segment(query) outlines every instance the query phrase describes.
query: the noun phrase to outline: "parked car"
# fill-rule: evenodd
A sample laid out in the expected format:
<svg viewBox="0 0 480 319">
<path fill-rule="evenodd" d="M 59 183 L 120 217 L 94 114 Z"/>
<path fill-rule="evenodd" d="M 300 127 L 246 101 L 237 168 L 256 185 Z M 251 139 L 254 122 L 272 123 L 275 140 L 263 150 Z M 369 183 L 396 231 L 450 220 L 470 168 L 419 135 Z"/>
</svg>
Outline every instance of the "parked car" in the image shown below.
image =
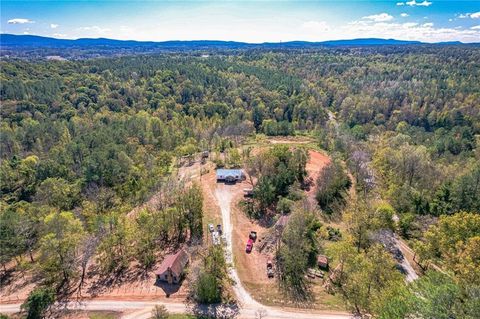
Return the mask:
<svg viewBox="0 0 480 319">
<path fill-rule="evenodd" d="M 255 231 L 251 231 L 249 235 L 249 238 L 255 242 L 257 238 L 257 232 Z"/>
<path fill-rule="evenodd" d="M 252 251 L 253 247 L 253 240 L 249 238 L 246 245 L 246 252 L 249 253 Z"/>
<path fill-rule="evenodd" d="M 273 265 L 271 261 L 272 260 L 267 260 L 267 277 L 269 278 L 273 278 L 274 276 Z"/>
<path fill-rule="evenodd" d="M 245 188 L 243 191 L 244 193 L 244 197 L 252 197 L 253 195 L 253 189 L 249 188 Z"/>
<path fill-rule="evenodd" d="M 208 228 L 210 232 L 214 232 L 215 231 L 214 226 L 213 224 L 208 224 Z"/>
<path fill-rule="evenodd" d="M 217 231 L 221 236 L 223 231 L 222 229 L 222 226 L 223 225 L 219 224 L 217 226 Z"/>
</svg>

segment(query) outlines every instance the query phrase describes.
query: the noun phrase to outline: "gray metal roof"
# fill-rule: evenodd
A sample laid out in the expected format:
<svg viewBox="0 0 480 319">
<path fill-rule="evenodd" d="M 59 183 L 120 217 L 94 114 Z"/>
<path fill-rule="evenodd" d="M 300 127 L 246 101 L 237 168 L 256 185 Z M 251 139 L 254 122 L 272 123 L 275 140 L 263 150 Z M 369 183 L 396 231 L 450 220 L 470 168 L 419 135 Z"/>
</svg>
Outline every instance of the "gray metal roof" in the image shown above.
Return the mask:
<svg viewBox="0 0 480 319">
<path fill-rule="evenodd" d="M 230 176 L 234 177 L 237 176 L 241 176 L 243 175 L 243 171 L 240 169 L 217 169 L 216 174 L 217 176 L 221 176 L 225 177 L 226 176 Z"/>
</svg>

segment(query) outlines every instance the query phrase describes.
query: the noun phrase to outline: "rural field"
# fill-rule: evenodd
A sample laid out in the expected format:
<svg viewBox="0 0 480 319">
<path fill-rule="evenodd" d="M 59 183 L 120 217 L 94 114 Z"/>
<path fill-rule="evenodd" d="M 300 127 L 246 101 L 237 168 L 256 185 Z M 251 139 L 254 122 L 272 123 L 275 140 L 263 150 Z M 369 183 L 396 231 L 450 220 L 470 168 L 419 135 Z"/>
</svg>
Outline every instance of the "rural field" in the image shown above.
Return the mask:
<svg viewBox="0 0 480 319">
<path fill-rule="evenodd" d="M 480 7 L 477 1 L 290 1 L 27 1 L 2 0 L 0 14 L 0 309 L 0 319 L 235 319 L 480 319 Z"/>
</svg>

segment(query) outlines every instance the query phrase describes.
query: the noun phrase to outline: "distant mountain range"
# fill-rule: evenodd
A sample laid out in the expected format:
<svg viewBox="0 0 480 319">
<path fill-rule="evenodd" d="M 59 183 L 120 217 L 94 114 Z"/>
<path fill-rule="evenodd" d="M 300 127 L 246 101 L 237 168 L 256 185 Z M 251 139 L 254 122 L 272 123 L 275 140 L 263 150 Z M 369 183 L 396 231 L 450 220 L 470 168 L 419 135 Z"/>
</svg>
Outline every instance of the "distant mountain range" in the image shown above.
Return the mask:
<svg viewBox="0 0 480 319">
<path fill-rule="evenodd" d="M 427 44 L 419 41 L 407 41 L 391 39 L 368 38 L 345 40 L 337 40 L 318 42 L 296 41 L 287 42 L 265 43 L 258 44 L 241 42 L 227 41 L 194 40 L 192 41 L 170 41 L 158 42 L 148 41 L 118 40 L 103 38 L 62 39 L 30 35 L 0 34 L 0 41 L 1 47 L 10 49 L 19 48 L 83 48 L 87 47 L 136 48 L 179 49 L 201 49 L 212 48 L 231 49 L 254 48 L 307 48 L 320 47 L 349 46 L 367 46 L 390 45 L 412 45 Z M 438 45 L 456 45 L 464 43 L 459 42 L 448 42 L 434 43 Z"/>
</svg>

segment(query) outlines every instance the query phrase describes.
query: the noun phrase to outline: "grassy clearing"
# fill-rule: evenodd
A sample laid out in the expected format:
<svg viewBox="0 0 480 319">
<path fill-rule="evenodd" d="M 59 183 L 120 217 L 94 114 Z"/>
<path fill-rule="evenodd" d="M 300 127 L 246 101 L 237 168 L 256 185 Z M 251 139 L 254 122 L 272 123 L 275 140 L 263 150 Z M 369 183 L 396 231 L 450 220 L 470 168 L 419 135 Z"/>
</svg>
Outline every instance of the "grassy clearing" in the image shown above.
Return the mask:
<svg viewBox="0 0 480 319">
<path fill-rule="evenodd" d="M 89 312 L 88 314 L 88 318 L 91 319 L 117 319 L 121 317 L 119 313 L 113 312 Z"/>
</svg>

